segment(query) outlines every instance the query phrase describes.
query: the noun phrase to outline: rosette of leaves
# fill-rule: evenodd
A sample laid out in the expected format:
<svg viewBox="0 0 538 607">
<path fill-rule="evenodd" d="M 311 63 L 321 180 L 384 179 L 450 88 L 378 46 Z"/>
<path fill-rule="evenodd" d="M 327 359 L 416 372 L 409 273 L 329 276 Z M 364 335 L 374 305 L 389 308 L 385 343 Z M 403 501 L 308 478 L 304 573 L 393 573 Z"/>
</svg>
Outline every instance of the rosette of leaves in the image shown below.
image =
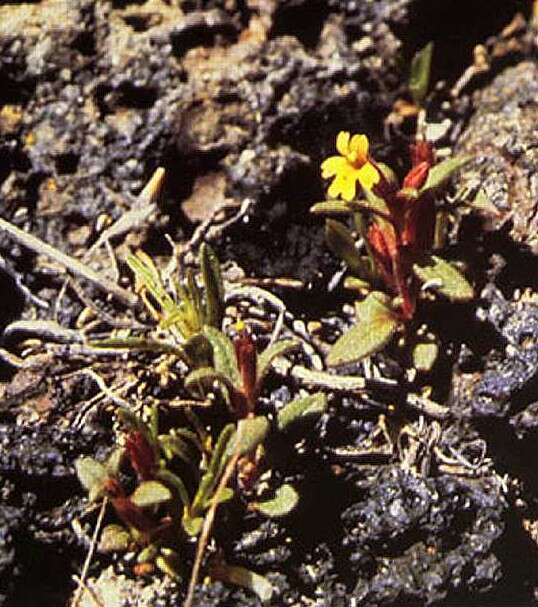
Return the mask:
<svg viewBox="0 0 538 607">
<path fill-rule="evenodd" d="M 224 287 L 219 260 L 209 245 L 203 243 L 200 248 L 199 259 L 201 283 L 192 269 L 187 270 L 184 277 L 180 279 L 175 272 L 167 273 L 159 270 L 151 258 L 141 250 L 128 257 L 127 262 L 135 277 L 135 287 L 151 317 L 157 322 L 156 336 L 141 336 L 113 337 L 91 342 L 91 346 L 103 348 L 124 348 L 137 351 L 149 351 L 174 355 L 182 360 L 190 367 L 208 363 L 209 345 L 202 335 L 202 329 L 206 326 L 220 328 L 222 322 L 224 307 Z"/>
<path fill-rule="evenodd" d="M 314 205 L 310 210 L 316 214 L 350 217 L 354 220 L 354 231 L 342 222 L 332 218 L 326 219 L 326 241 L 332 252 L 346 263 L 350 273 L 345 282 L 345 286 L 357 292 L 362 299 L 356 304 L 356 324 L 334 344 L 327 358 L 328 365 L 335 366 L 355 362 L 384 348 L 397 330 L 405 327 L 414 317 L 417 303 L 427 289 L 453 302 L 470 301 L 474 295 L 473 288 L 454 265 L 433 254 L 436 233 L 440 227 L 436 204 L 438 193 L 448 183 L 451 176 L 468 161 L 468 157 L 454 157 L 435 164 L 433 147 L 421 140 L 411 150 L 413 165 L 400 187 L 394 174 L 387 166 L 370 160 L 379 173 L 380 181 L 370 189 L 362 188 L 364 199 L 323 201 Z M 413 358 L 418 360 L 423 369 L 433 364 L 435 347 L 415 340 Z"/>
</svg>

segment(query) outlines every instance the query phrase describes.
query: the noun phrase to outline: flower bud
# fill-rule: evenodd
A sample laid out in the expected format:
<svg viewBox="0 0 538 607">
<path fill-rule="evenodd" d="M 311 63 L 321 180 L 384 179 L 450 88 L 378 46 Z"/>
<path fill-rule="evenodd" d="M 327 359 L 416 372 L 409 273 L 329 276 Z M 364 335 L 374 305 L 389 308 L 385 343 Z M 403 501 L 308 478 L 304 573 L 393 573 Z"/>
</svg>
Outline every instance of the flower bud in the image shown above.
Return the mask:
<svg viewBox="0 0 538 607">
<path fill-rule="evenodd" d="M 427 179 L 430 169 L 430 165 L 427 161 L 423 161 L 418 164 L 414 166 L 408 173 L 404 179 L 403 184 L 403 189 L 419 190 L 425 183 Z"/>
<path fill-rule="evenodd" d="M 256 397 L 257 352 L 255 343 L 249 331 L 241 325 L 239 332 L 233 341 L 235 350 L 237 364 L 241 378 L 242 385 L 242 389 L 250 410 L 254 408 Z"/>
<path fill-rule="evenodd" d="M 414 167 L 420 164 L 420 163 L 425 162 L 430 166 L 434 165 L 435 160 L 433 147 L 431 143 L 426 141 L 418 141 L 410 146 L 410 153 L 412 165 Z"/>
</svg>

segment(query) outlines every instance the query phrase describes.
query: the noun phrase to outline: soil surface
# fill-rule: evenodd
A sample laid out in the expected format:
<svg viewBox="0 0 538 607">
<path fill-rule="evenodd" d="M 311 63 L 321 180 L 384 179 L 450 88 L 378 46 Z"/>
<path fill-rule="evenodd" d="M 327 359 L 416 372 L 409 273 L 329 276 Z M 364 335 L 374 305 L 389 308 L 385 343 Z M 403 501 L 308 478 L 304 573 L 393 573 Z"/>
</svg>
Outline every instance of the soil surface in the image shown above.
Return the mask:
<svg viewBox="0 0 538 607">
<path fill-rule="evenodd" d="M 375 157 L 403 175 L 415 123 L 394 110 L 407 94 L 408 68 L 414 53 L 432 39 L 435 46 L 427 120 L 443 126 L 435 146 L 473 157 L 451 186 L 471 199 L 482 190 L 490 204 L 476 213 L 460 208 L 451 218 L 447 257 L 462 264 L 478 296 L 469 304 L 432 303 L 427 321 L 439 338 L 441 356 L 430 373 L 417 373 L 397 342 L 365 362 L 344 369 L 345 375 L 385 378 L 365 394 L 328 389 L 329 409 L 301 438 L 275 444 L 269 485 L 289 481 L 300 491 L 299 507 L 286 518 L 268 520 L 235 501 L 218 511 L 213 542 L 229 562 L 264 575 L 273 587 L 271 606 L 361 607 L 418 605 L 461 606 L 538 604 L 538 477 L 535 464 L 538 433 L 538 144 L 538 13 L 529 0 L 467 0 L 464 13 L 458 0 L 34 0 L 0 5 L 0 217 L 87 264 L 126 289 L 134 287 L 125 261 L 129 252 L 141 247 L 162 266 L 173 252 L 170 238 L 193 267 L 200 242 L 210 242 L 221 260 L 227 285 L 248 287 L 242 296 L 228 297 L 227 320 L 247 315 L 262 344 L 268 341 L 283 304 L 282 333 L 304 341 L 303 353 L 271 374 L 260 398 L 259 408 L 272 416 L 305 387 L 289 367 L 301 364 L 321 371 L 328 347 L 352 321 L 353 299 L 342 287 L 343 268 L 324 243 L 324 221 L 308 213 L 311 205 L 326 198 L 319 163 L 333 152 L 338 131 L 367 133 Z M 76 476 L 74 462 L 82 455 L 105 459 L 115 441 L 114 403 L 92 375 L 85 348 L 72 337 L 92 319 L 99 330 L 117 323 L 145 322 L 142 313 L 99 291 L 91 281 L 70 280 L 61 265 L 31 251 L 0 229 L 0 285 L 4 293 L 0 322 L 0 607 L 57 606 L 73 603 L 96 517 Z M 129 557 L 93 555 L 79 606 L 173 606 L 184 601 L 189 575 L 177 583 L 162 574 L 134 577 Z M 163 406 L 166 424 L 181 414 L 165 404 L 186 393 L 181 381 L 163 389 L 145 358 L 120 356 L 91 363 L 109 382 L 128 382 L 134 375 Z M 154 214 L 111 239 L 115 264 L 104 245 L 90 249 L 102 233 L 129 210 L 157 167 L 165 167 L 167 177 Z M 194 605 L 221 607 L 263 604 L 251 591 L 207 579 L 196 588 Z M 13 323 L 19 320 L 55 320 L 64 331 L 28 331 Z M 181 556 L 187 572 L 192 565 L 196 545 L 190 543 Z M 250 287 L 263 287 L 277 296 L 277 301 L 255 297 Z M 124 398 L 133 402 L 143 394 L 134 387 Z M 437 406 L 420 408 L 426 394 Z"/>
</svg>

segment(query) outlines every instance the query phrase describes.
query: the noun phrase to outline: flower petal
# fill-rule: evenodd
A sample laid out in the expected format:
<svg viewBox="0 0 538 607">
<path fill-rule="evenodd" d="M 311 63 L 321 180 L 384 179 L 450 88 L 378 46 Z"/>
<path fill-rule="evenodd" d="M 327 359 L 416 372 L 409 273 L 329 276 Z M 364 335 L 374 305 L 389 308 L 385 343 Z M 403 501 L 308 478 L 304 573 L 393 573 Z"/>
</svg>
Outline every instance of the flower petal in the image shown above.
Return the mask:
<svg viewBox="0 0 538 607">
<path fill-rule="evenodd" d="M 321 165 L 322 173 L 322 178 L 326 179 L 338 174 L 346 170 L 347 166 L 347 162 L 345 158 L 341 156 L 332 156 L 323 161 Z"/>
<path fill-rule="evenodd" d="M 365 163 L 368 156 L 369 143 L 366 135 L 362 134 L 357 134 L 352 137 L 349 146 L 349 150 L 356 153 L 358 158 L 363 158 Z"/>
<path fill-rule="evenodd" d="M 358 178 L 363 188 L 371 191 L 372 187 L 380 181 L 380 176 L 377 170 L 371 163 L 368 162 L 359 169 L 357 178 Z"/>
<path fill-rule="evenodd" d="M 346 156 L 349 151 L 349 147 L 350 133 L 342 131 L 338 133 L 336 142 L 336 146 L 337 150 L 342 156 Z"/>
</svg>

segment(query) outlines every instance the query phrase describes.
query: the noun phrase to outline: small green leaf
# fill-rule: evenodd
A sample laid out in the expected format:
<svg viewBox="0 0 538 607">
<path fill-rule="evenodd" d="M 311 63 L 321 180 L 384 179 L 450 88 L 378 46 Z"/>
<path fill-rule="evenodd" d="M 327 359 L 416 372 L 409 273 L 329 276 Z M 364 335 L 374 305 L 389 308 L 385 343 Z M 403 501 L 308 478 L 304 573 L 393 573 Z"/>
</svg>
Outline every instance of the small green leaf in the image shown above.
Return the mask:
<svg viewBox="0 0 538 607">
<path fill-rule="evenodd" d="M 416 53 L 412 60 L 409 80 L 408 84 L 411 95 L 415 103 L 420 106 L 422 105 L 427 93 L 429 84 L 430 77 L 431 63 L 433 51 L 433 43 L 431 42 Z"/>
<path fill-rule="evenodd" d="M 190 503 L 190 498 L 187 490 L 185 485 L 180 477 L 170 471 L 166 469 L 160 469 L 156 475 L 158 480 L 175 490 L 184 506 L 188 507 Z"/>
<path fill-rule="evenodd" d="M 222 322 L 224 307 L 224 287 L 218 258 L 209 245 L 203 243 L 200 248 L 200 265 L 202 272 L 206 298 L 206 322 L 213 327 L 219 329 Z"/>
<path fill-rule="evenodd" d="M 167 575 L 174 580 L 178 581 L 182 580 L 178 570 L 180 566 L 179 557 L 176 555 L 167 555 L 159 554 L 155 559 L 155 564 L 160 571 Z"/>
<path fill-rule="evenodd" d="M 390 302 L 389 298 L 382 293 L 374 292 L 368 295 L 366 299 L 356 305 L 358 317 L 357 324 L 341 336 L 332 347 L 327 357 L 327 365 L 336 366 L 355 362 L 383 348 L 391 338 L 399 325 L 399 321 L 389 306 Z"/>
<path fill-rule="evenodd" d="M 220 434 L 212 454 L 208 469 L 202 478 L 192 502 L 189 514 L 189 518 L 195 518 L 201 514 L 206 506 L 210 501 L 217 485 L 221 474 L 225 467 L 228 460 L 228 451 L 229 445 L 232 441 L 235 434 L 235 425 L 231 423 L 225 426 Z"/>
<path fill-rule="evenodd" d="M 257 363 L 257 384 L 260 385 L 263 381 L 270 368 L 273 361 L 278 357 L 298 349 L 301 345 L 299 341 L 294 339 L 287 339 L 278 341 L 268 347 L 258 356 Z"/>
<path fill-rule="evenodd" d="M 468 301 L 474 298 L 474 292 L 472 287 L 458 270 L 448 262 L 436 256 L 432 256 L 420 264 L 413 264 L 413 270 L 417 277 L 424 283 L 431 283 L 432 288 L 452 301 Z"/>
<path fill-rule="evenodd" d="M 239 446 L 238 453 L 240 457 L 251 452 L 260 444 L 264 441 L 269 429 L 269 421 L 263 416 L 254 417 L 243 419 L 238 422 L 238 429 L 233 438 L 228 444 L 225 454 L 226 461 L 236 453 L 238 435 L 241 435 L 241 442 Z"/>
<path fill-rule="evenodd" d="M 205 366 L 211 366 L 212 362 L 213 352 L 212 347 L 207 337 L 200 333 L 199 333 L 189 338 L 182 346 L 185 353 L 194 366 L 198 367 Z"/>
<path fill-rule="evenodd" d="M 349 290 L 362 292 L 366 290 L 370 289 L 370 283 L 365 280 L 352 276 L 347 276 L 344 281 L 344 288 Z"/>
<path fill-rule="evenodd" d="M 264 577 L 240 566 L 232 566 L 220 561 L 217 565 L 210 566 L 210 573 L 211 577 L 225 583 L 240 586 L 249 590 L 256 594 L 262 603 L 265 604 L 270 602 L 273 594 L 273 587 Z"/>
<path fill-rule="evenodd" d="M 216 382 L 222 384 L 229 389 L 234 389 L 234 386 L 227 375 L 217 371 L 211 367 L 203 367 L 190 372 L 185 379 L 184 382 L 185 387 L 192 392 L 196 390 L 200 385 L 206 388 L 211 388 L 213 383 Z"/>
<path fill-rule="evenodd" d="M 158 481 L 149 480 L 141 483 L 130 497 L 131 501 L 138 507 L 143 508 L 153 506 L 167 502 L 172 499 L 172 495 L 170 489 Z"/>
<path fill-rule="evenodd" d="M 147 546 L 142 550 L 141 550 L 137 557 L 137 563 L 143 563 L 152 562 L 159 553 L 159 549 L 157 545 L 151 544 Z"/>
<path fill-rule="evenodd" d="M 131 537 L 128 531 L 120 525 L 114 524 L 105 526 L 101 534 L 97 550 L 101 553 L 124 552 L 130 548 L 131 543 Z"/>
<path fill-rule="evenodd" d="M 473 200 L 466 203 L 470 207 L 477 210 L 496 217 L 500 217 L 503 215 L 496 206 L 492 203 L 484 190 L 480 189 Z"/>
<path fill-rule="evenodd" d="M 318 419 L 327 409 L 327 399 L 325 394 L 320 392 L 301 398 L 296 399 L 286 405 L 278 412 L 277 419 L 277 426 L 280 431 L 287 431 L 296 424 Z"/>
<path fill-rule="evenodd" d="M 355 246 L 355 241 L 351 233 L 346 226 L 339 222 L 331 219 L 327 219 L 325 227 L 325 236 L 327 244 L 331 251 L 338 257 L 346 262 L 351 272 L 360 276 L 365 273 L 364 261 Z"/>
<path fill-rule="evenodd" d="M 438 345 L 434 342 L 422 342 L 415 344 L 412 354 L 413 360 L 413 365 L 418 371 L 429 372 L 433 367 L 437 359 L 439 351 Z"/>
<path fill-rule="evenodd" d="M 116 448 L 108 457 L 105 463 L 105 467 L 108 475 L 111 476 L 117 476 L 124 456 L 125 452 L 123 448 Z"/>
<path fill-rule="evenodd" d="M 271 518 L 276 518 L 285 516 L 295 509 L 299 500 L 299 496 L 296 490 L 289 484 L 284 484 L 277 489 L 273 498 L 268 500 L 252 503 L 251 507 L 265 515 Z"/>
<path fill-rule="evenodd" d="M 81 483 L 91 496 L 91 501 L 92 501 L 101 495 L 103 486 L 110 476 L 105 466 L 96 460 L 90 457 L 80 457 L 75 463 L 75 467 L 77 475 Z"/>
<path fill-rule="evenodd" d="M 433 166 L 430 170 L 425 184 L 419 191 L 419 196 L 423 195 L 425 192 L 436 189 L 444 185 L 453 174 L 470 160 L 472 156 L 458 156 L 451 158 L 449 158 Z"/>
<path fill-rule="evenodd" d="M 98 348 L 123 349 L 142 352 L 166 353 L 174 355 L 189 364 L 192 363 L 184 349 L 175 344 L 171 344 L 165 341 L 140 337 L 127 337 L 123 338 L 107 338 L 88 342 L 91 347 Z"/>
<path fill-rule="evenodd" d="M 215 370 L 227 377 L 230 383 L 239 389 L 241 385 L 241 380 L 237 364 L 234 346 L 231 340 L 223 333 L 219 330 L 213 327 L 206 326 L 203 330 L 204 334 L 211 344 L 213 351 L 213 361 Z"/>
<path fill-rule="evenodd" d="M 182 521 L 182 525 L 186 533 L 192 537 L 197 536 L 200 532 L 202 528 L 204 520 L 203 517 L 197 517 L 191 518 L 188 514 L 184 514 Z"/>
<path fill-rule="evenodd" d="M 354 212 L 348 202 L 337 200 L 329 200 L 314 204 L 310 209 L 310 212 L 314 214 L 325 214 L 348 215 Z"/>
</svg>

